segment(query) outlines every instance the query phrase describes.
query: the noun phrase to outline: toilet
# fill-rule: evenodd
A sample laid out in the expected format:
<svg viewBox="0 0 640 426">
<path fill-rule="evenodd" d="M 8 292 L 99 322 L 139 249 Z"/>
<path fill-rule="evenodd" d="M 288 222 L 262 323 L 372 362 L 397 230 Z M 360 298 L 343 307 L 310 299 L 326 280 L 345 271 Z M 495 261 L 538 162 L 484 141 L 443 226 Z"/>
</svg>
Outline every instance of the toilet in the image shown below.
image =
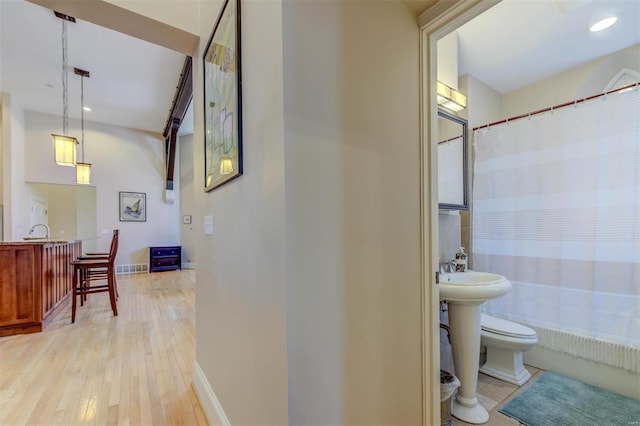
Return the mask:
<svg viewBox="0 0 640 426">
<path fill-rule="evenodd" d="M 538 342 L 537 336 L 535 331 L 523 325 L 510 321 L 494 317 L 483 313 L 481 317 L 481 346 L 486 346 L 486 361 L 479 371 L 490 376 L 521 386 L 529 380 L 531 375 L 523 366 L 522 352 L 528 350 Z"/>
</svg>

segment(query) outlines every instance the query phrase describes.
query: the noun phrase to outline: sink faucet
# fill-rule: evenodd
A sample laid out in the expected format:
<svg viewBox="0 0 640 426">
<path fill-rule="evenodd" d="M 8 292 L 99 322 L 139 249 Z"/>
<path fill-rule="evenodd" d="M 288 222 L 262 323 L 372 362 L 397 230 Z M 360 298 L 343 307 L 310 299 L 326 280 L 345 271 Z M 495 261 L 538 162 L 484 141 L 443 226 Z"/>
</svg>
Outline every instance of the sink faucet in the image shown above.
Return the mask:
<svg viewBox="0 0 640 426">
<path fill-rule="evenodd" d="M 453 260 L 447 260 L 447 261 L 439 263 L 441 273 L 448 273 L 455 272 L 455 261 Z"/>
<path fill-rule="evenodd" d="M 46 237 L 48 241 L 50 238 L 50 229 L 48 225 L 44 224 L 37 224 L 33 226 L 30 228 L 28 235 L 32 235 L 32 234 L 36 227 L 42 226 L 46 228 Z"/>
</svg>

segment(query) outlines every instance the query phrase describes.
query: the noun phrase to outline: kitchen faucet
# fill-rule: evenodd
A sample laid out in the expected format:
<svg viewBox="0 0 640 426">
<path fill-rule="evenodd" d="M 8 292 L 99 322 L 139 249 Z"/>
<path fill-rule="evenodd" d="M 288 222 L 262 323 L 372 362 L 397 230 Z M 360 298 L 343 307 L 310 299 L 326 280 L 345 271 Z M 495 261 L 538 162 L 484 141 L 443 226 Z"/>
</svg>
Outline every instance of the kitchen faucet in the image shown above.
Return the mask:
<svg viewBox="0 0 640 426">
<path fill-rule="evenodd" d="M 46 228 L 46 239 L 49 240 L 50 238 L 50 229 L 48 225 L 44 224 L 35 224 L 37 225 L 33 225 L 29 231 L 28 235 L 32 235 L 32 234 L 36 227 L 43 226 Z"/>
</svg>

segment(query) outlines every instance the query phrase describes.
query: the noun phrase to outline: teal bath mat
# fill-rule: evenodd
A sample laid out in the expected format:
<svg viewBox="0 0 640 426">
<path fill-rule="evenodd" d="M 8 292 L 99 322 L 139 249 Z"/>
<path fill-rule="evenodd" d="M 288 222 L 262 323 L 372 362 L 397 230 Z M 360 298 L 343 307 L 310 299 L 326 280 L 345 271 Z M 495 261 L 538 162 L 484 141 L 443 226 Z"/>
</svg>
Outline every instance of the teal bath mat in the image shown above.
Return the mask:
<svg viewBox="0 0 640 426">
<path fill-rule="evenodd" d="M 535 382 L 505 405 L 500 412 L 521 422 L 528 426 L 619 426 L 640 425 L 640 401 L 632 399 L 547 371 Z"/>
</svg>

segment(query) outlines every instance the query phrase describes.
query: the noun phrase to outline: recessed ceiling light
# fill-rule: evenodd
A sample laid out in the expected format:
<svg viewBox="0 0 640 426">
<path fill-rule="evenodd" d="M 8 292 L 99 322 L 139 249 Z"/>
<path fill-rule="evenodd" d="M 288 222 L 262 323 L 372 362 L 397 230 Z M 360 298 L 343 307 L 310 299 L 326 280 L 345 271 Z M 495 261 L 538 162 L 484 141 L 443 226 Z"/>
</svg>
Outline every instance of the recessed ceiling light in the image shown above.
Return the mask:
<svg viewBox="0 0 640 426">
<path fill-rule="evenodd" d="M 597 22 L 590 27 L 590 31 L 592 32 L 596 32 L 601 31 L 610 27 L 615 24 L 616 20 L 617 22 L 617 17 L 613 16 L 615 17 L 609 17 L 601 20 Z"/>
<path fill-rule="evenodd" d="M 86 106 L 84 106 L 83 109 L 84 111 L 91 112 L 92 110 L 90 107 Z"/>
</svg>

